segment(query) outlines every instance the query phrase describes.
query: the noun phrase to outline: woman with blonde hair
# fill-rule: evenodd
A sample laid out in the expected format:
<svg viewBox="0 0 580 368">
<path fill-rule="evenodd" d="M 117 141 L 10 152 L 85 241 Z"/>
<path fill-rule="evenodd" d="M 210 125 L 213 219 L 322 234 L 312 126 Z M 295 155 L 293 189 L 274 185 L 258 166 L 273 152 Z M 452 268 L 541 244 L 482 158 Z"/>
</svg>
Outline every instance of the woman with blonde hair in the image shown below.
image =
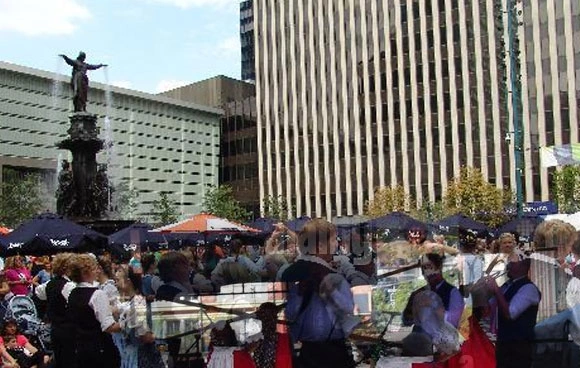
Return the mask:
<svg viewBox="0 0 580 368">
<path fill-rule="evenodd" d="M 93 256 L 86 254 L 74 256 L 70 266 L 70 278 L 78 284 L 71 292 L 68 298 L 68 311 L 71 321 L 75 327 L 75 335 L 76 361 L 79 367 L 100 368 L 111 368 L 120 367 L 120 357 L 118 349 L 114 345 L 111 333 L 121 332 L 121 326 L 114 320 L 108 298 L 105 292 L 99 289 L 96 284 L 99 270 L 99 265 Z"/>
</svg>

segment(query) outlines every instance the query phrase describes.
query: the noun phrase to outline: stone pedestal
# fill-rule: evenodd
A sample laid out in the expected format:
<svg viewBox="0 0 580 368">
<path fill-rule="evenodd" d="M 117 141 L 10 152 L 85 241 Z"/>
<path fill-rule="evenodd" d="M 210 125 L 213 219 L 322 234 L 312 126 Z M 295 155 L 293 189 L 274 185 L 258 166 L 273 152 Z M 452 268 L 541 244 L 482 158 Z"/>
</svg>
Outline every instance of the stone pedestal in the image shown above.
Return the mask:
<svg viewBox="0 0 580 368">
<path fill-rule="evenodd" d="M 103 198 L 101 190 L 108 190 L 108 181 L 106 177 L 106 169 L 99 169 L 96 160 L 96 155 L 103 147 L 103 141 L 98 138 L 99 130 L 97 126 L 97 115 L 85 113 L 76 113 L 70 116 L 70 126 L 68 130 L 69 138 L 58 143 L 58 148 L 70 150 L 73 158 L 71 171 L 69 167 L 64 167 L 59 177 L 59 187 L 57 195 L 57 211 L 62 215 L 76 219 L 96 219 L 101 217 L 107 206 L 107 202 L 102 202 Z M 101 188 L 104 180 L 105 188 Z M 104 179 L 100 176 L 104 175 Z"/>
</svg>

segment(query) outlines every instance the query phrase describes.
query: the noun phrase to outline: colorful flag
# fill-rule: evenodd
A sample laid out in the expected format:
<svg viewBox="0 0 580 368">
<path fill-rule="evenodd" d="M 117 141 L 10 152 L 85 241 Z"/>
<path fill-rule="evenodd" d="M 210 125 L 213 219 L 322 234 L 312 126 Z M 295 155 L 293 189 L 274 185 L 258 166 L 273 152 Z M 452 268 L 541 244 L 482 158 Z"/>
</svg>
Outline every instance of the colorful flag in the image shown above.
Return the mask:
<svg viewBox="0 0 580 368">
<path fill-rule="evenodd" d="M 541 167 L 548 167 L 568 165 L 580 165 L 580 143 L 575 143 L 559 146 L 540 147 L 540 151 Z"/>
</svg>

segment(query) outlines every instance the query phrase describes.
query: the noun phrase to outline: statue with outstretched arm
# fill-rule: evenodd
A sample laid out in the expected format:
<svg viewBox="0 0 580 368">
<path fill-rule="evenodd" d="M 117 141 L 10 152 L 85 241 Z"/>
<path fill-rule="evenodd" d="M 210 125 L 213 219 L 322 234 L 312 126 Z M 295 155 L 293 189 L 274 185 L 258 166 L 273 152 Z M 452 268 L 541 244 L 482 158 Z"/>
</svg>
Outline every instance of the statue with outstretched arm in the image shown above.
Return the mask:
<svg viewBox="0 0 580 368">
<path fill-rule="evenodd" d="M 76 59 L 72 59 L 63 54 L 59 54 L 66 62 L 66 63 L 72 67 L 71 88 L 72 86 L 74 97 L 73 96 L 74 112 L 86 112 L 86 108 L 88 93 L 88 86 L 89 82 L 87 74 L 87 70 L 95 70 L 108 65 L 102 64 L 93 65 L 85 62 L 86 54 L 81 51 Z"/>
</svg>

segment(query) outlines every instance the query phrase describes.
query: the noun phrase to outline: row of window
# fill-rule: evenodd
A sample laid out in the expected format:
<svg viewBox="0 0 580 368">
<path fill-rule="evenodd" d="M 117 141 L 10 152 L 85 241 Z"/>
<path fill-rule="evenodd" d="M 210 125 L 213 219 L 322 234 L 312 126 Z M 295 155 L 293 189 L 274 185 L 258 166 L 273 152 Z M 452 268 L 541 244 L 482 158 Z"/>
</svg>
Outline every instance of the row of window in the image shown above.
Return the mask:
<svg viewBox="0 0 580 368">
<path fill-rule="evenodd" d="M 226 118 L 222 118 L 221 124 L 222 128 L 222 132 L 226 132 L 239 131 L 239 130 L 255 128 L 257 125 L 256 118 L 251 118 L 247 116 L 243 116 L 237 115 L 239 116 L 231 116 Z"/>
<path fill-rule="evenodd" d="M 251 137 L 243 138 L 222 143 L 222 156 L 225 157 L 234 156 L 244 154 L 257 153 L 257 139 L 256 135 Z"/>
<path fill-rule="evenodd" d="M 429 81 L 437 81 L 436 65 L 434 61 L 428 63 Z M 460 75 L 462 72 L 462 61 L 460 56 L 456 56 L 452 63 L 455 69 L 455 75 Z M 416 79 L 418 84 L 423 84 L 423 64 L 417 64 L 415 67 Z M 441 65 L 442 78 L 448 78 L 450 75 L 449 69 L 450 65 L 448 60 L 442 60 Z M 411 67 L 404 68 L 403 77 L 404 86 L 411 86 Z M 391 84 L 392 88 L 398 88 L 400 80 L 398 70 L 394 70 L 391 75 Z M 381 91 L 387 91 L 387 77 L 386 72 L 381 72 L 380 85 Z M 375 86 L 374 75 L 370 75 L 368 84 L 370 93 L 375 93 Z M 359 78 L 359 94 L 364 94 L 364 86 L 362 80 Z"/>
<path fill-rule="evenodd" d="M 257 163 L 248 163 L 250 164 L 223 167 L 221 170 L 222 174 L 222 178 L 224 182 L 227 182 L 240 180 L 253 179 L 258 177 L 258 170 Z"/>
</svg>

